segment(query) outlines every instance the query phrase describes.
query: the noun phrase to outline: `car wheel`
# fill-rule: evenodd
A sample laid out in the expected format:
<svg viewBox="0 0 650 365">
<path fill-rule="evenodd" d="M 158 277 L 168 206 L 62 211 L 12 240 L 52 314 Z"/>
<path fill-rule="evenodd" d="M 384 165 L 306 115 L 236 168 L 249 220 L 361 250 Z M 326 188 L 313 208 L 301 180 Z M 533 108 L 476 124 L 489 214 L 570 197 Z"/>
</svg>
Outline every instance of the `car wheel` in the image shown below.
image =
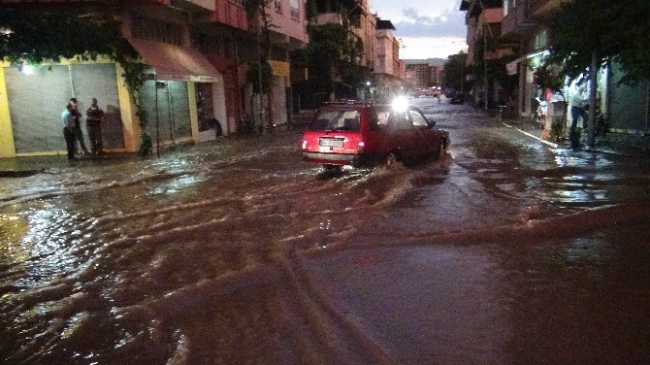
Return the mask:
<svg viewBox="0 0 650 365">
<path fill-rule="evenodd" d="M 385 162 L 384 164 L 386 168 L 391 168 L 395 167 L 398 163 L 398 159 L 396 154 L 394 152 L 390 152 L 386 157 Z"/>
</svg>

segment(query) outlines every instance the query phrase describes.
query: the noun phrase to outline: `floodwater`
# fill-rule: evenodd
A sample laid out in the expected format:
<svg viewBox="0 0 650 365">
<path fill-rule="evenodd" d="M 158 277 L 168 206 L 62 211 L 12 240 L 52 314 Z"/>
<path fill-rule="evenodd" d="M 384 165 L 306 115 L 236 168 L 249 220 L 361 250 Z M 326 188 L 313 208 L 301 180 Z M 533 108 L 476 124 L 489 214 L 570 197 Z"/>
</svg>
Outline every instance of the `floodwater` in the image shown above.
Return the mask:
<svg viewBox="0 0 650 365">
<path fill-rule="evenodd" d="M 263 136 L 233 137 L 144 160 L 81 161 L 72 167 L 50 169 L 32 176 L 0 180 L 0 363 L 27 364 L 650 364 L 650 227 L 650 160 L 605 150 L 579 151 L 549 147 L 486 118 L 468 106 L 452 106 L 432 100 L 418 101 L 429 117 L 450 131 L 452 142 L 447 158 L 411 168 L 346 170 L 329 176 L 319 167 L 300 161 L 300 131 L 285 131 Z"/>
</svg>

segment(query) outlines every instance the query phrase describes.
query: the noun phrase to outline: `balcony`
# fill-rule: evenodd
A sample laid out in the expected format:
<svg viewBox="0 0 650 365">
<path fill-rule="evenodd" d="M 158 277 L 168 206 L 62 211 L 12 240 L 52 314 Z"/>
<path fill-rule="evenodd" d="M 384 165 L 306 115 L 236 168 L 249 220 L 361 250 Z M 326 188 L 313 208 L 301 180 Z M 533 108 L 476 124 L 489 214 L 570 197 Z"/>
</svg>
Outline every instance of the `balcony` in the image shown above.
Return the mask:
<svg viewBox="0 0 650 365">
<path fill-rule="evenodd" d="M 510 10 L 509 14 L 503 19 L 502 28 L 503 36 L 507 38 L 516 38 L 528 35 L 535 29 L 536 25 L 535 19 L 545 15 L 562 4 L 562 0 L 524 0 L 519 2 L 519 5 Z"/>
<path fill-rule="evenodd" d="M 198 12 L 212 12 L 216 10 L 216 0 L 171 0 L 170 3 L 173 6 L 182 9 L 186 11 L 195 13 Z"/>
<path fill-rule="evenodd" d="M 314 24 L 318 25 L 333 24 L 343 24 L 343 19 L 341 14 L 337 13 L 322 13 L 324 14 L 319 14 L 316 18 L 314 22 Z"/>
<path fill-rule="evenodd" d="M 515 38 L 526 35 L 528 33 L 535 27 L 535 23 L 531 14 L 528 2 L 522 2 L 520 5 L 510 10 L 509 14 L 502 19 L 502 37 Z"/>
</svg>

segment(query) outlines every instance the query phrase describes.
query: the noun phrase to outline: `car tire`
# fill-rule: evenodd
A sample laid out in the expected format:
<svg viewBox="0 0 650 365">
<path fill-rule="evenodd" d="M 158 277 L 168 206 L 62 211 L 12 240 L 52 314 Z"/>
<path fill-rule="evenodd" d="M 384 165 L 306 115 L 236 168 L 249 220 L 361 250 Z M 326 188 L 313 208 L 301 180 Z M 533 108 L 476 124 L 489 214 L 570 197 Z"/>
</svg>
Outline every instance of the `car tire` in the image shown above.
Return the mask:
<svg viewBox="0 0 650 365">
<path fill-rule="evenodd" d="M 393 152 L 389 152 L 385 159 L 384 164 L 384 166 L 388 169 L 393 168 L 399 163 L 397 155 Z"/>
</svg>

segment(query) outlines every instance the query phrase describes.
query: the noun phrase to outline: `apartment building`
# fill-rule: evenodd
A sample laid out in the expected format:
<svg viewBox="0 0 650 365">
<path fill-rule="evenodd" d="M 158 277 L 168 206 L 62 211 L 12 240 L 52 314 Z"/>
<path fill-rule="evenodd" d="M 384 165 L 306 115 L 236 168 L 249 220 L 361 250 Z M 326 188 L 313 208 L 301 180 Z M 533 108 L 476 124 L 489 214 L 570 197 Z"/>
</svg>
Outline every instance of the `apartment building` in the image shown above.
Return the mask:
<svg viewBox="0 0 650 365">
<path fill-rule="evenodd" d="M 392 23 L 388 20 L 384 20 L 374 15 L 376 19 L 375 33 L 370 37 L 372 53 L 371 57 L 373 61 L 371 66 L 373 70 L 373 78 L 370 83 L 374 86 L 373 95 L 379 98 L 386 98 L 399 93 L 403 86 L 403 81 L 405 74 L 405 66 L 403 61 L 399 59 L 399 54 L 400 44 L 398 39 L 394 37 L 391 31 L 395 29 Z"/>
<path fill-rule="evenodd" d="M 316 14 L 313 18 L 311 24 L 316 25 L 322 25 L 330 23 L 341 24 L 350 24 L 353 31 L 363 43 L 363 52 L 358 62 L 370 72 L 370 78 L 365 81 L 364 87 L 357 90 L 357 97 L 387 97 L 396 93 L 402 88 L 402 81 L 405 76 L 404 62 L 399 59 L 399 51 L 400 47 L 399 40 L 390 32 L 395 29 L 390 20 L 381 19 L 379 15 L 369 12 L 369 0 L 352 0 L 322 1 L 314 0 Z"/>
<path fill-rule="evenodd" d="M 560 92 L 541 88 L 534 78 L 535 69 L 542 64 L 543 58 L 548 52 L 550 41 L 554 35 L 552 29 L 547 29 L 539 20 L 562 5 L 562 0 L 505 0 L 499 1 L 477 0 L 462 0 L 460 10 L 466 12 L 467 36 L 470 64 L 481 37 L 488 33 L 482 33 L 480 29 L 489 29 L 493 35 L 497 35 L 502 47 L 496 57 L 503 57 L 509 48 L 516 57 L 505 65 L 507 74 L 516 77 L 517 85 L 505 100 L 518 116 L 531 116 L 535 113 L 540 100 L 549 103 L 547 119 L 565 117 L 568 126 L 570 115 L 565 110 L 572 105 L 567 104 L 579 89 L 578 80 L 570 83 L 568 79 Z M 642 82 L 634 86 L 618 85 L 624 74 L 620 66 L 613 62 L 610 66 L 601 68 L 596 84 L 597 103 L 606 120 L 609 131 L 625 133 L 648 133 L 650 102 L 648 82 Z M 481 100 L 479 96 L 488 91 L 488 95 L 498 96 L 500 91 L 497 85 L 488 80 L 482 81 L 475 74 L 473 91 L 476 102 Z"/>
<path fill-rule="evenodd" d="M 506 103 L 508 99 L 512 99 L 512 90 L 505 89 L 503 82 L 495 77 L 496 72 L 490 72 L 489 65 L 515 52 L 517 44 L 502 38 L 502 21 L 504 16 L 502 0 L 462 0 L 460 10 L 466 12 L 467 36 L 466 40 L 468 47 L 467 65 L 475 64 L 479 66 L 483 64 L 483 71 L 468 75 L 468 80 L 471 86 L 471 93 L 475 103 L 482 106 Z"/>
<path fill-rule="evenodd" d="M 423 90 L 427 89 L 432 86 L 432 67 L 427 63 L 414 63 L 405 65 L 406 73 L 406 80 L 410 88 L 416 90 Z"/>
</svg>

